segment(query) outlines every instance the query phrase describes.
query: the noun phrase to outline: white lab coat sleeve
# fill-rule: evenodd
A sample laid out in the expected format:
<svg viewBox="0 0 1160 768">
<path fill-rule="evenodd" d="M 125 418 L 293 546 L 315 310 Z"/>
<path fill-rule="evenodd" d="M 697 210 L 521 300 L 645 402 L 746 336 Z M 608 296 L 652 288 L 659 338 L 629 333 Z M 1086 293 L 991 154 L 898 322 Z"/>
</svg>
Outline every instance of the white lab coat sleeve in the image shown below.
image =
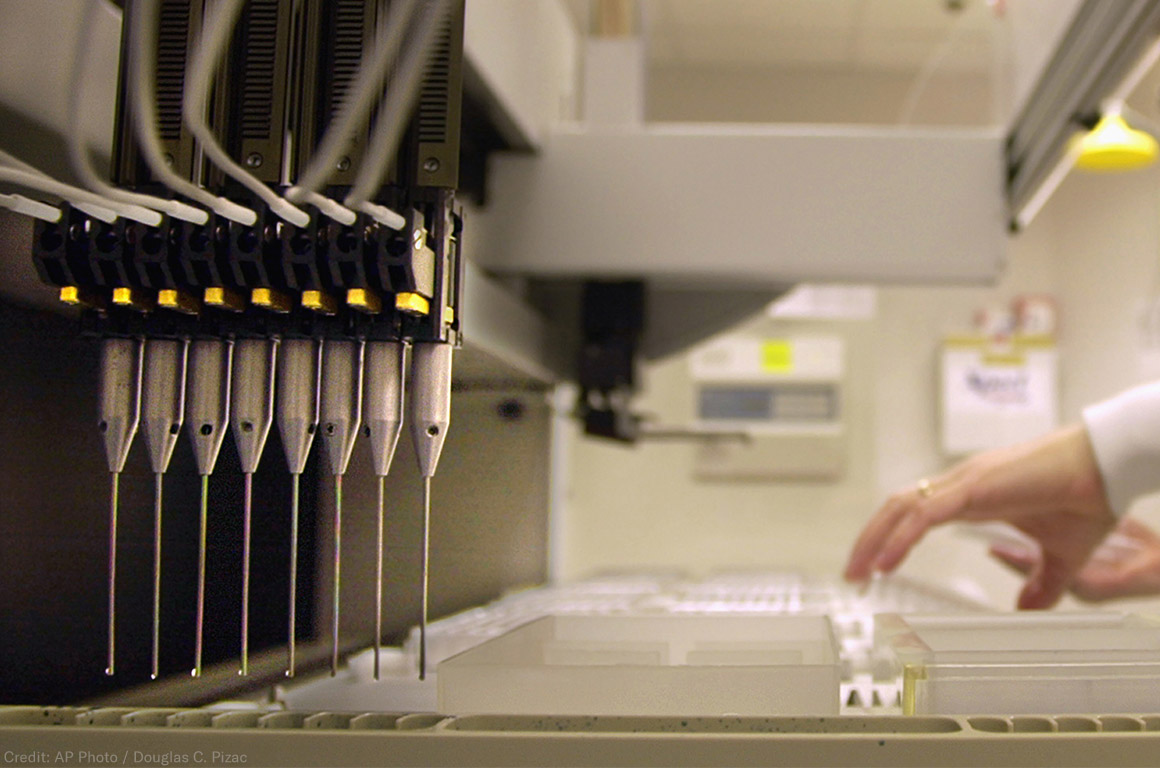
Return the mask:
<svg viewBox="0 0 1160 768">
<path fill-rule="evenodd" d="M 1160 381 L 1128 390 L 1110 399 L 1090 406 L 1084 410 L 1083 417 L 1103 480 L 1109 503 L 1117 517 L 1122 517 L 1135 498 L 1160 490 Z"/>
</svg>

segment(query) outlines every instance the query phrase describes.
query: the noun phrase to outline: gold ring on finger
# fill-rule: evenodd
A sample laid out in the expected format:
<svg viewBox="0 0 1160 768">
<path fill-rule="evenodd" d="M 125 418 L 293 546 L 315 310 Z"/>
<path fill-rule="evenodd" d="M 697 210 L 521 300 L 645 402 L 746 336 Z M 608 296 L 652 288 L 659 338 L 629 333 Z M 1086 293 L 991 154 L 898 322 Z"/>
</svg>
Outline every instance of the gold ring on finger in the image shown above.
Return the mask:
<svg viewBox="0 0 1160 768">
<path fill-rule="evenodd" d="M 930 481 L 926 478 L 921 478 L 916 484 L 916 489 L 920 497 L 924 498 L 928 498 L 933 495 L 934 490 Z"/>
</svg>

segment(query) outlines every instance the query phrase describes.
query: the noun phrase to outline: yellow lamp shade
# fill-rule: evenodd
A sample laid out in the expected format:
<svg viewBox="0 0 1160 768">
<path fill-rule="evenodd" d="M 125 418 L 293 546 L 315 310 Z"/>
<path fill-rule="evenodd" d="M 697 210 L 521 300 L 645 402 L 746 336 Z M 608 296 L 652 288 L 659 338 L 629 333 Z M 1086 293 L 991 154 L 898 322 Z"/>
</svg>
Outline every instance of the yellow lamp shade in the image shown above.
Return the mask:
<svg viewBox="0 0 1160 768">
<path fill-rule="evenodd" d="M 1090 171 L 1125 171 L 1146 167 L 1155 161 L 1160 150 L 1156 139 L 1146 132 L 1131 128 L 1119 113 L 1104 115 L 1091 131 L 1079 138 L 1076 167 Z"/>
</svg>

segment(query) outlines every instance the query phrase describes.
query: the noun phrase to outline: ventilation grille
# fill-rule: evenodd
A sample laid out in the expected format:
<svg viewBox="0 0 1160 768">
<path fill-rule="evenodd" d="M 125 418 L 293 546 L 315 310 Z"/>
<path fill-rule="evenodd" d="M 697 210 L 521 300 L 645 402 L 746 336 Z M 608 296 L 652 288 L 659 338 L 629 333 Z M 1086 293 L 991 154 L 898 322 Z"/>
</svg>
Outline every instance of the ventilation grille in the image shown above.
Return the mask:
<svg viewBox="0 0 1160 768">
<path fill-rule="evenodd" d="M 323 74 L 329 81 L 330 116 L 334 116 L 345 101 L 358 70 L 364 50 L 364 39 L 366 4 L 365 0 L 337 0 L 333 5 L 333 27 L 331 40 L 332 58 L 330 71 Z"/>
<path fill-rule="evenodd" d="M 420 143 L 443 143 L 447 141 L 452 49 L 452 29 L 454 18 L 452 14 L 446 14 L 431 49 L 431 56 L 426 69 L 418 107 L 418 139 Z"/>
<path fill-rule="evenodd" d="M 190 5 L 191 0 L 166 0 L 161 4 L 156 75 L 158 114 L 161 138 L 165 141 L 179 141 L 182 129 L 182 106 L 188 37 L 191 14 Z"/>
<path fill-rule="evenodd" d="M 246 27 L 242 92 L 242 135 L 244 139 L 263 140 L 270 138 L 274 103 L 274 87 L 277 52 L 277 40 L 279 0 L 250 0 L 246 7 Z"/>
</svg>

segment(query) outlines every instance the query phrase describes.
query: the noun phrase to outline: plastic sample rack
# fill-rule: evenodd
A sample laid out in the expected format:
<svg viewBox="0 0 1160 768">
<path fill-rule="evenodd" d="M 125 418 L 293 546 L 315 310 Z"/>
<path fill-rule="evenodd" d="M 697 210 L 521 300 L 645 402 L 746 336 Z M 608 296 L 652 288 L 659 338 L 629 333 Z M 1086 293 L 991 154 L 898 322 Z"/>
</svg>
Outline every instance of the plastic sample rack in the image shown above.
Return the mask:
<svg viewBox="0 0 1160 768">
<path fill-rule="evenodd" d="M 1004 614 L 884 615 L 876 616 L 876 646 L 894 653 L 894 672 L 902 678 L 902 709 L 904 714 L 970 714 L 997 710 L 1007 714 L 1160 711 L 1160 620 L 1151 617 L 1113 613 L 1033 613 Z"/>
<path fill-rule="evenodd" d="M 827 616 L 726 615 L 722 616 L 665 615 L 657 616 L 548 616 L 534 621 L 442 662 L 438 669 L 439 712 L 470 713 L 628 715 L 703 715 L 838 714 L 840 689 L 839 651 Z"/>
</svg>

